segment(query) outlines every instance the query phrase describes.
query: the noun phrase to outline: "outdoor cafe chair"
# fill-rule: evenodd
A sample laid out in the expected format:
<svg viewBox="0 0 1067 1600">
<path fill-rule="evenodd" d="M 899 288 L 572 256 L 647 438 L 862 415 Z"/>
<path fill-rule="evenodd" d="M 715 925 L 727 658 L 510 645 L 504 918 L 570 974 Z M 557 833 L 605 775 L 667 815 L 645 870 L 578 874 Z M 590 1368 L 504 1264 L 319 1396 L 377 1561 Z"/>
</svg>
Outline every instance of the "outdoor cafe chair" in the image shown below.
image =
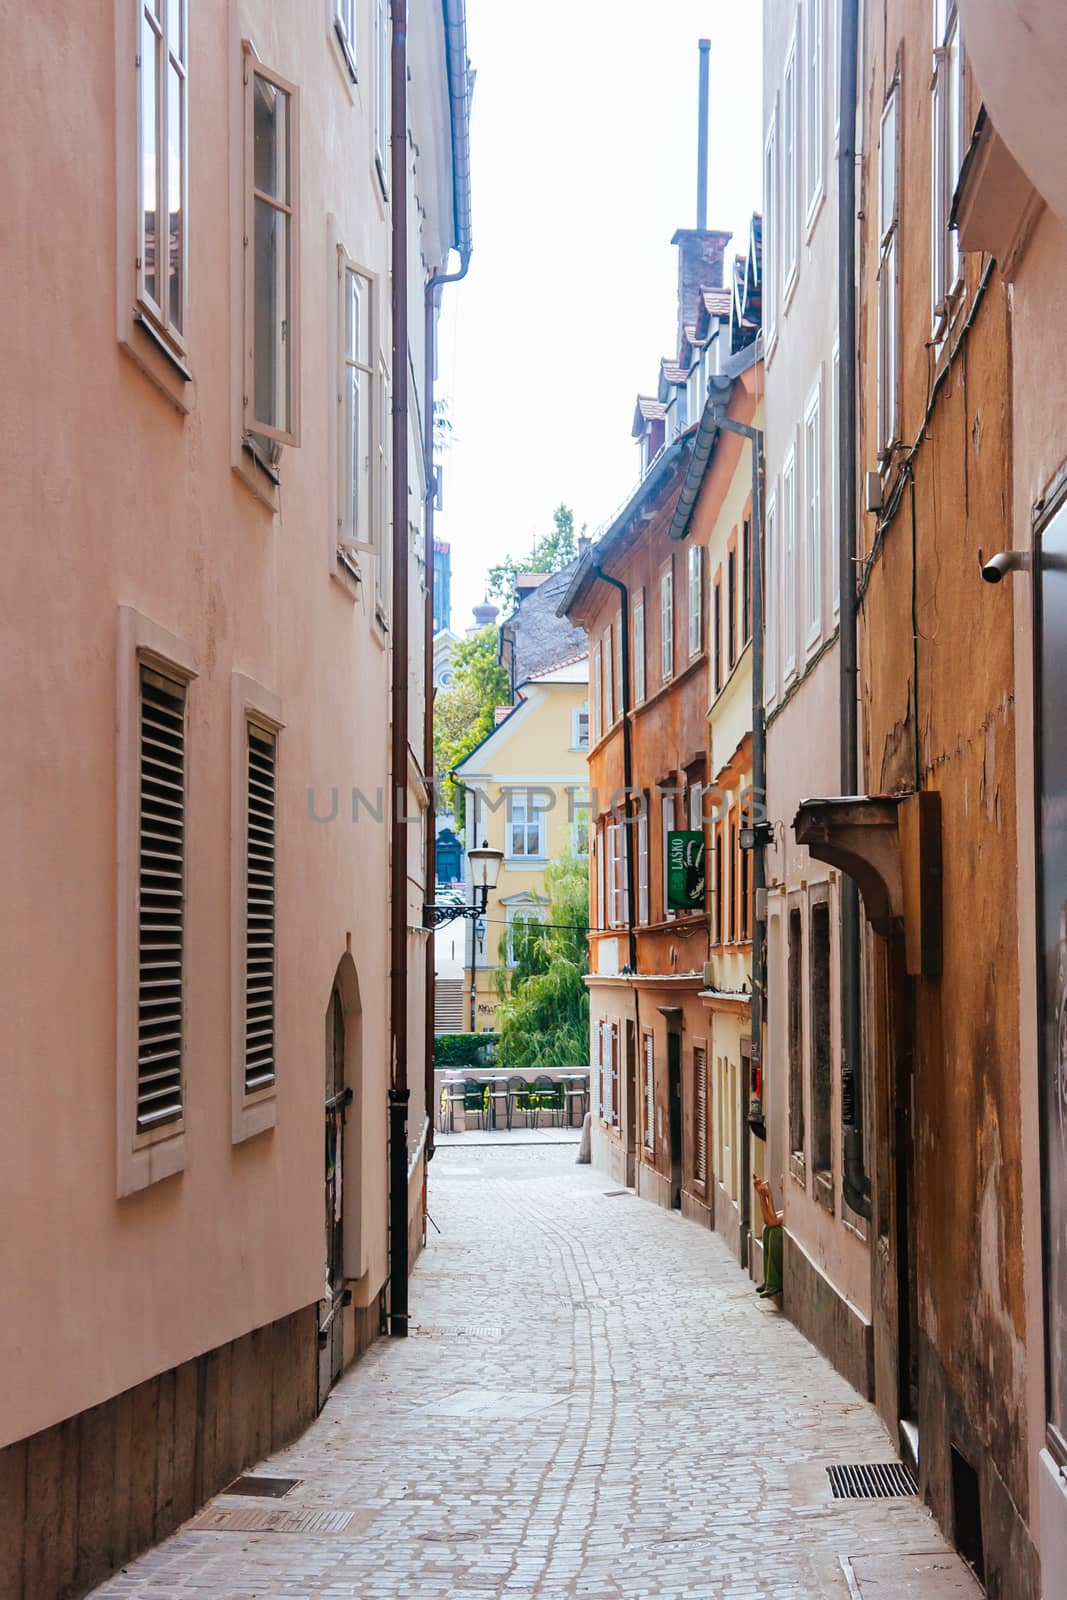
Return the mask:
<svg viewBox="0 0 1067 1600">
<path fill-rule="evenodd" d="M 527 1126 L 534 1126 L 533 1119 L 536 1108 L 533 1102 L 531 1087 L 522 1076 L 512 1076 L 507 1082 L 508 1100 L 508 1126 L 509 1131 L 513 1128 L 516 1111 L 526 1115 Z"/>
<path fill-rule="evenodd" d="M 589 1074 L 576 1074 L 571 1080 L 564 1082 L 564 1121 L 567 1126 L 572 1125 L 572 1107 L 577 1101 L 580 1121 L 583 1121 L 588 1108 L 589 1086 Z"/>
<path fill-rule="evenodd" d="M 457 1105 L 464 1107 L 466 1086 L 462 1080 L 446 1080 L 441 1090 L 440 1107 L 440 1132 L 454 1132 L 454 1113 Z"/>
<path fill-rule="evenodd" d="M 465 1082 L 464 1087 L 463 1103 L 466 1123 L 468 1114 L 473 1113 L 478 1117 L 481 1127 L 485 1127 L 488 1102 L 488 1085 L 469 1077 Z"/>
<path fill-rule="evenodd" d="M 511 1086 L 510 1081 L 497 1080 L 489 1083 L 487 1087 L 487 1119 L 494 1130 L 497 1126 L 498 1104 L 503 1103 L 506 1126 L 510 1132 L 511 1124 Z"/>
<path fill-rule="evenodd" d="M 561 1122 L 564 1105 L 563 1085 L 544 1074 L 537 1077 L 534 1084 L 537 1107 L 537 1116 L 539 1121 L 540 1112 L 543 1111 L 556 1118 L 557 1127 Z"/>
</svg>

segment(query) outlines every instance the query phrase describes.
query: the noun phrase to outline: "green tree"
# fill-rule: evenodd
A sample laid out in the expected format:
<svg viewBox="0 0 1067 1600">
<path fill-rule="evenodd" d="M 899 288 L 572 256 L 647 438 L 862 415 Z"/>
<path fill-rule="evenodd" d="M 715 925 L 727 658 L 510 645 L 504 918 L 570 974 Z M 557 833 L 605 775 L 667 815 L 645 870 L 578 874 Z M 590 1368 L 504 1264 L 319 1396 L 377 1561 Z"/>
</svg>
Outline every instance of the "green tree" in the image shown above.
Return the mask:
<svg viewBox="0 0 1067 1600">
<path fill-rule="evenodd" d="M 495 1059 L 500 1069 L 528 1074 L 587 1062 L 589 1049 L 589 1003 L 584 978 L 588 970 L 588 860 L 569 853 L 545 869 L 547 904 L 544 926 L 534 918 L 517 920 L 511 929 L 517 962 L 508 979 L 506 971 L 500 975 L 501 1002 L 498 1011 L 500 1038 Z M 501 965 L 506 958 L 507 937 L 501 941 Z"/>
<path fill-rule="evenodd" d="M 436 693 L 434 703 L 434 737 L 435 769 L 439 783 L 443 783 L 446 802 L 457 805 L 456 786 L 450 773 L 495 726 L 495 707 L 510 704 L 510 685 L 507 672 L 497 659 L 499 631 L 491 624 L 458 642 L 453 652 L 451 681 Z M 462 819 L 457 812 L 457 820 L 462 827 Z"/>
<path fill-rule="evenodd" d="M 522 560 L 509 556 L 488 570 L 487 596 L 509 602 L 514 598 L 515 580 L 520 572 L 549 573 L 558 571 L 575 559 L 578 553 L 578 543 L 572 509 L 562 503 L 553 512 L 553 530 L 534 540 L 528 559 Z"/>
</svg>

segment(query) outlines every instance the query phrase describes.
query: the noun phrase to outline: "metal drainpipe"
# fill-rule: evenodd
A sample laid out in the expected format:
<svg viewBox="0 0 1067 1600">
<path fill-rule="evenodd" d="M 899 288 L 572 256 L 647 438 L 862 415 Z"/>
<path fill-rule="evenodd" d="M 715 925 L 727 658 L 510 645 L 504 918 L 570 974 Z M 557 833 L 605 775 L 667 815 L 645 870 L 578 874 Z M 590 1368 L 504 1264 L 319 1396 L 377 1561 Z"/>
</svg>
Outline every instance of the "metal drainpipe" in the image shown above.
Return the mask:
<svg viewBox="0 0 1067 1600">
<path fill-rule="evenodd" d="M 392 791 L 390 882 L 390 991 L 391 1047 L 389 1102 L 389 1319 L 391 1336 L 408 1336 L 408 1111 L 410 1092 L 408 1077 L 407 864 L 407 788 L 409 733 L 409 674 L 408 361 L 407 0 L 392 0 L 391 61 L 391 285 L 393 398 L 392 417 L 392 525 L 393 531 L 391 691 L 392 724 L 391 751 Z"/>
<path fill-rule="evenodd" d="M 856 226 L 856 120 L 858 61 L 858 0 L 842 0 L 841 11 L 839 199 L 838 217 L 839 247 L 840 450 L 838 465 L 839 518 L 843 536 L 840 542 L 840 783 L 843 796 L 858 793 L 856 535 L 857 505 L 855 473 L 857 439 Z M 843 1196 L 853 1211 L 869 1218 L 871 1214 L 870 1185 L 864 1158 L 860 991 L 860 929 L 858 892 L 853 878 L 841 876 L 841 992 L 842 1028 L 841 1091 L 843 1134 Z"/>
<path fill-rule="evenodd" d="M 424 623 L 424 743 L 423 766 L 429 801 L 430 814 L 426 845 L 426 877 L 427 899 L 435 899 L 436 869 L 436 804 L 434 742 L 434 669 L 433 654 L 435 586 L 434 527 L 436 484 L 434 457 L 435 303 L 435 294 L 440 285 L 457 282 L 467 275 L 471 251 L 464 251 L 458 272 L 432 274 L 426 285 L 424 299 L 424 459 L 426 475 L 426 495 L 424 513 L 426 560 L 426 589 Z M 426 1144 L 426 1161 L 434 1157 L 435 990 L 436 986 L 435 937 L 431 929 L 426 942 L 425 969 L 425 1091 L 429 1125 Z"/>
<path fill-rule="evenodd" d="M 633 783 L 632 760 L 630 628 L 630 605 L 628 587 L 619 580 L 605 573 L 594 556 L 591 567 L 597 576 L 620 593 L 620 617 L 622 680 L 622 719 L 625 802 L 624 848 L 626 853 L 627 877 L 628 962 L 635 979 L 637 974 L 636 919 L 636 888 L 630 805 Z M 641 1067 L 640 1054 L 641 1044 L 638 989 L 635 981 L 633 988 L 636 1062 L 634 1078 L 635 1092 Z M 626 1108 L 631 1119 L 635 1116 L 636 1105 Z M 635 1161 L 636 1157 L 636 1133 L 635 1129 Z"/>
<path fill-rule="evenodd" d="M 725 416 L 725 406 L 717 418 L 719 428 L 747 439 L 751 446 L 751 495 L 752 501 L 750 567 L 752 618 L 752 676 L 753 680 L 752 781 L 756 804 L 765 809 L 767 788 L 764 695 L 764 648 L 763 565 L 764 524 L 763 497 L 764 467 L 764 431 Z M 766 887 L 765 848 L 757 843 L 752 852 L 753 919 L 752 924 L 752 995 L 751 1022 L 753 1061 L 759 1064 L 761 1092 L 765 1083 L 763 1071 L 763 1035 L 765 1004 L 765 953 L 764 922 L 755 911 L 760 891 Z M 741 1189 L 741 1265 L 748 1267 L 751 1226 L 751 1131 L 742 1140 Z M 749 1112 L 745 1114 L 745 1128 L 749 1130 Z"/>
</svg>

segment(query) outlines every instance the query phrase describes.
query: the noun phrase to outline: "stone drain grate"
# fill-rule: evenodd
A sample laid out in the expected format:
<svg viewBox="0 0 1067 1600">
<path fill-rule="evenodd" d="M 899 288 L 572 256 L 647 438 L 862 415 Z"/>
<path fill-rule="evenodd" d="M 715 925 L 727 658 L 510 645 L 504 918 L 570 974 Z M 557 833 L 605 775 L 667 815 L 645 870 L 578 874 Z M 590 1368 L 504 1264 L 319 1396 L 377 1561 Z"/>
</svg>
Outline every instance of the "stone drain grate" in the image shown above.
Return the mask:
<svg viewBox="0 0 1067 1600">
<path fill-rule="evenodd" d="M 458 1325 L 434 1324 L 414 1325 L 410 1332 L 421 1337 L 499 1340 L 502 1336 L 502 1327 L 493 1325 L 480 1324 Z"/>
<path fill-rule="evenodd" d="M 834 1465 L 826 1468 L 834 1500 L 882 1499 L 917 1495 L 917 1484 L 909 1469 L 901 1463 Z"/>
<path fill-rule="evenodd" d="M 227 1486 L 223 1492 L 228 1495 L 253 1496 L 259 1498 L 282 1498 L 303 1480 L 292 1478 L 245 1474 L 240 1476 Z"/>
<path fill-rule="evenodd" d="M 336 1534 L 360 1529 L 351 1527 L 357 1515 L 353 1511 L 310 1509 L 299 1510 L 265 1509 L 211 1506 L 194 1517 L 187 1526 L 192 1530 L 230 1533 L 267 1532 L 305 1534 Z"/>
</svg>

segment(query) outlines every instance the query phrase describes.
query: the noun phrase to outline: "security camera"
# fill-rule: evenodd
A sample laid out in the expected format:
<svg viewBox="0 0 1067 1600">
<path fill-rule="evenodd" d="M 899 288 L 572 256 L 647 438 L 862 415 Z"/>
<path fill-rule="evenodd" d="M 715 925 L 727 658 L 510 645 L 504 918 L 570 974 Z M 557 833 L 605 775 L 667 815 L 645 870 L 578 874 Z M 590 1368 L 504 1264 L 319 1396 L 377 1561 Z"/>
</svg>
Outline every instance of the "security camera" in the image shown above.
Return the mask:
<svg viewBox="0 0 1067 1600">
<path fill-rule="evenodd" d="M 1028 553 L 1011 551 L 997 553 L 987 562 L 980 565 L 981 578 L 989 584 L 998 584 L 1008 572 L 1029 570 L 1030 558 Z"/>
</svg>

